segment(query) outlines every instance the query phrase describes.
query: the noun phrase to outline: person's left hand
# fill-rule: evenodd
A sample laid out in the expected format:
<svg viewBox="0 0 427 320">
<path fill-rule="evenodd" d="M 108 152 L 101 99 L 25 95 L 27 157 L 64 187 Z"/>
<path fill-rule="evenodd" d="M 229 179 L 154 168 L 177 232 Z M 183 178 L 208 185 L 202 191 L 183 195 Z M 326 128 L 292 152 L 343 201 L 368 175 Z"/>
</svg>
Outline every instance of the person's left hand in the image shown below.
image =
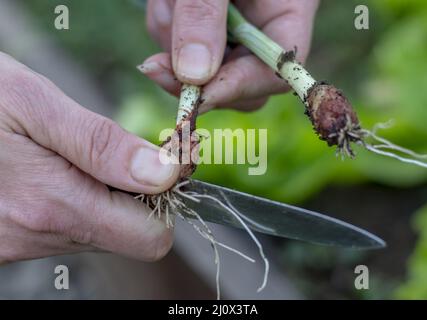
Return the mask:
<svg viewBox="0 0 427 320">
<path fill-rule="evenodd" d="M 147 219 L 151 211 L 146 205 L 119 191 L 110 191 L 108 186 L 134 193 L 157 194 L 169 189 L 178 179 L 179 169 L 178 165 L 162 163 L 158 147 L 126 131 L 113 121 L 86 109 L 67 96 L 48 79 L 24 66 L 9 56 L 0 52 L 0 253 L 0 265 L 23 260 L 88 251 L 106 251 L 145 261 L 153 261 L 162 258 L 171 248 L 173 241 L 173 232 L 161 219 Z"/>
<path fill-rule="evenodd" d="M 203 102 L 198 111 L 204 112 L 214 107 L 230 107 L 243 110 L 253 110 L 263 105 L 270 95 L 285 92 L 289 89 L 282 79 L 278 78 L 271 69 L 241 46 L 226 51 L 227 32 L 226 31 L 228 0 L 149 0 L 147 8 L 147 25 L 152 36 L 159 42 L 166 52 L 155 55 L 147 59 L 141 67 L 141 71 L 173 95 L 179 95 L 180 83 L 204 85 Z M 234 3 L 245 17 L 285 49 L 292 50 L 297 47 L 297 60 L 304 63 L 309 51 L 313 21 L 319 0 L 235 0 Z"/>
</svg>

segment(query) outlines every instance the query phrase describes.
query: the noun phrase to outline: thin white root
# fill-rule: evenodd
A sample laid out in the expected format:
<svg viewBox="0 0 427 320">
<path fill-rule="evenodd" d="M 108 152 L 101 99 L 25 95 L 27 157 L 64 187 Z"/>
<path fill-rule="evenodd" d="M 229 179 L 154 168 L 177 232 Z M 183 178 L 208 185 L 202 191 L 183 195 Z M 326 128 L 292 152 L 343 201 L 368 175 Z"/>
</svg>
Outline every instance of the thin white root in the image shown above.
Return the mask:
<svg viewBox="0 0 427 320">
<path fill-rule="evenodd" d="M 218 250 L 217 245 L 219 245 L 218 243 L 213 236 L 211 231 L 207 226 L 203 225 L 204 229 L 206 230 L 202 230 L 202 229 L 180 213 L 176 214 L 182 219 L 188 223 L 204 238 L 210 241 L 213 249 L 214 251 L 214 262 L 217 268 L 216 271 L 216 282 L 217 300 L 220 300 L 221 295 L 220 284 L 220 258 Z M 195 212 L 191 210 L 193 214 Z"/>
<path fill-rule="evenodd" d="M 386 123 L 380 123 L 374 126 L 374 127 L 371 131 L 367 130 L 361 130 L 365 137 L 370 137 L 374 142 L 372 145 L 364 141 L 360 141 L 358 142 L 368 150 L 374 153 L 393 158 L 398 160 L 402 162 L 411 164 L 425 168 L 427 168 L 427 163 L 419 160 L 427 159 L 427 154 L 420 154 L 406 148 L 399 146 L 384 138 L 378 136 L 377 131 L 380 129 L 388 129 L 393 125 L 393 120 Z M 402 154 L 402 156 L 391 151 L 394 151 Z"/>
<path fill-rule="evenodd" d="M 200 216 L 197 212 L 191 209 L 187 208 L 183 209 L 189 214 L 197 218 L 197 219 L 207 232 L 207 235 L 212 237 L 213 239 L 213 235 L 211 231 L 206 223 Z M 255 263 L 255 260 L 252 258 L 233 248 L 214 239 L 215 244 L 223 248 L 239 255 L 250 262 Z M 194 199 L 199 204 L 200 200 L 193 197 L 189 197 L 189 199 Z M 182 195 L 184 193 L 180 191 L 178 194 Z M 189 222 L 190 224 L 194 224 L 190 221 Z"/>
<path fill-rule="evenodd" d="M 202 198 L 209 199 L 217 203 L 222 207 L 233 215 L 239 222 L 247 232 L 253 240 L 257 246 L 259 250 L 260 255 L 265 263 L 265 270 L 262 285 L 258 288 L 257 292 L 262 291 L 265 287 L 267 283 L 268 279 L 269 267 L 269 262 L 264 253 L 262 245 L 260 243 L 253 233 L 244 221 L 242 220 L 241 215 L 231 204 L 225 196 L 223 195 L 224 200 L 228 203 L 226 205 L 216 198 L 209 195 L 194 195 L 193 193 L 193 197 L 198 198 Z"/>
<path fill-rule="evenodd" d="M 364 130 L 363 131 L 365 135 L 370 137 L 374 139 L 374 140 L 383 144 L 374 145 L 378 149 L 387 149 L 397 151 L 417 159 L 427 159 L 427 154 L 420 154 L 415 152 L 411 150 L 397 145 L 393 143 L 388 140 L 378 136 L 376 132 L 379 127 L 378 128 L 378 124 L 372 131 Z M 380 128 L 384 128 L 386 127 L 382 127 Z"/>
<path fill-rule="evenodd" d="M 216 241 L 216 244 L 221 247 L 234 253 L 241 256 L 243 258 L 252 263 L 254 263 L 256 262 L 255 259 L 252 258 L 239 251 L 220 242 Z"/>
<path fill-rule="evenodd" d="M 239 222 L 244 226 L 246 230 L 256 244 L 259 249 L 260 256 L 261 256 L 263 260 L 265 265 L 265 269 L 263 281 L 262 285 L 258 288 L 257 292 L 259 292 L 263 290 L 267 284 L 269 271 L 269 262 L 265 255 L 263 248 L 261 244 L 250 229 L 249 228 L 243 221 L 240 217 L 244 217 L 228 200 L 225 196 L 224 194 L 223 197 L 227 203 L 230 208 L 237 214 L 236 218 L 238 217 Z"/>
<path fill-rule="evenodd" d="M 412 158 L 421 159 L 427 159 L 427 155 L 425 154 L 419 154 L 413 151 L 396 145 L 384 144 L 379 144 L 375 146 L 378 149 L 385 149 L 397 151 L 408 155 L 414 157 Z"/>
<path fill-rule="evenodd" d="M 402 162 L 416 165 L 425 168 L 427 168 L 427 163 L 422 162 L 418 160 L 402 157 L 394 153 L 381 150 L 376 148 L 375 146 L 364 143 L 363 146 L 368 150 L 375 153 L 397 159 L 398 160 Z"/>
<path fill-rule="evenodd" d="M 219 300 L 221 295 L 220 286 L 220 275 L 221 267 L 218 247 L 221 247 L 240 256 L 250 262 L 255 263 L 254 259 L 239 251 L 227 245 L 216 240 L 207 224 L 200 216 L 197 212 L 192 209 L 187 207 L 178 197 L 182 197 L 197 203 L 201 202 L 201 198 L 207 198 L 219 203 L 237 218 L 242 224 L 257 244 L 260 249 L 261 254 L 267 263 L 266 266 L 266 273 L 268 273 L 268 261 L 266 260 L 260 244 L 253 234 L 240 218 L 240 213 L 234 212 L 231 206 L 230 209 L 217 199 L 213 197 L 192 192 L 185 192 L 180 189 L 190 182 L 187 180 L 178 184 L 172 189 L 165 192 L 159 195 L 139 195 L 134 198 L 144 203 L 151 211 L 147 219 L 149 219 L 155 215 L 160 219 L 164 213 L 167 227 L 173 227 L 173 222 L 169 215 L 173 212 L 177 216 L 191 225 L 201 236 L 209 241 L 214 251 L 214 255 L 216 268 L 216 278 L 217 299 Z M 200 226 L 189 219 L 188 216 L 193 217 L 199 222 Z M 265 288 L 266 279 L 265 275 L 263 284 L 259 290 Z"/>
</svg>

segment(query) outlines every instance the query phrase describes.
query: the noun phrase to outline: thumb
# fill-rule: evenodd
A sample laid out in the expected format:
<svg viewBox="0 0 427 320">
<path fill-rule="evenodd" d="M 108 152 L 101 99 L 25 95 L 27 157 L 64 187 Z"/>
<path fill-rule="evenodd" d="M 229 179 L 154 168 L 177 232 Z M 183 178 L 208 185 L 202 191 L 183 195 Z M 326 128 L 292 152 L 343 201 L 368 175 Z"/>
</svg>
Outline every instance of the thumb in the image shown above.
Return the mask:
<svg viewBox="0 0 427 320">
<path fill-rule="evenodd" d="M 151 194 L 159 193 L 171 187 L 179 177 L 179 167 L 172 160 L 165 163 L 159 155 L 160 148 L 134 135 L 127 132 L 111 120 L 88 110 L 82 107 L 41 76 L 30 73 L 20 77 L 20 85 L 28 89 L 23 93 L 26 103 L 21 107 L 14 108 L 18 113 L 15 117 L 26 133 L 31 139 L 46 148 L 54 151 L 85 172 L 104 183 L 120 189 L 132 192 Z"/>
<path fill-rule="evenodd" d="M 226 27 L 228 0 L 207 0 L 203 1 L 185 0 L 177 0 L 175 4 L 174 15 L 172 30 L 172 59 L 174 71 L 181 82 L 197 85 L 202 85 L 208 82 L 217 72 L 222 62 L 226 45 Z"/>
</svg>

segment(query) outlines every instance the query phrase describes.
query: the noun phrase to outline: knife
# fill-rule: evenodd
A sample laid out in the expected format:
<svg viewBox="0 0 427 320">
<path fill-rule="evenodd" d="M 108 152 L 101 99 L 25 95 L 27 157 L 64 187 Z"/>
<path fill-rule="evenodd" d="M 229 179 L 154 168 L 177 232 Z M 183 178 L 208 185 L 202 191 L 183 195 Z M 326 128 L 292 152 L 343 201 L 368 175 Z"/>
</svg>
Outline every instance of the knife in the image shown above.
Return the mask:
<svg viewBox="0 0 427 320">
<path fill-rule="evenodd" d="M 312 211 L 248 194 L 238 191 L 200 181 L 191 179 L 189 183 L 182 187 L 183 191 L 209 195 L 216 198 L 225 204 L 231 204 L 248 226 L 255 231 L 271 235 L 303 241 L 316 244 L 358 249 L 376 249 L 383 248 L 387 245 L 382 239 L 360 228 L 334 218 Z M 206 221 L 238 228 L 242 228 L 238 220 L 223 207 L 215 201 L 204 198 L 198 203 L 184 197 L 179 198 L 190 208 L 194 210 Z"/>
</svg>

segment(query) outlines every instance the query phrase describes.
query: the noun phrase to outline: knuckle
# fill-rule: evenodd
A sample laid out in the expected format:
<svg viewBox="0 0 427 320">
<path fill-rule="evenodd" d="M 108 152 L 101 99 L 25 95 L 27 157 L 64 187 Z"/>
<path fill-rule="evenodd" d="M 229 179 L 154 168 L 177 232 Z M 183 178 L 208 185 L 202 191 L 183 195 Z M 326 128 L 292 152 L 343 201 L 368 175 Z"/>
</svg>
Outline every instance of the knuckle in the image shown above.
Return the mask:
<svg viewBox="0 0 427 320">
<path fill-rule="evenodd" d="M 15 116 L 17 119 L 28 120 L 27 123 L 33 123 L 39 126 L 43 127 L 43 124 L 50 115 L 46 110 L 49 105 L 49 92 L 48 87 L 41 77 L 36 74 L 19 67 L 8 71 L 0 76 L 0 106 Z"/>
<path fill-rule="evenodd" d="M 93 234 L 91 230 L 86 230 L 82 228 L 80 227 L 82 226 L 75 226 L 77 227 L 70 228 L 70 229 L 67 233 L 68 238 L 70 239 L 72 243 L 82 245 L 91 245 L 93 242 Z"/>
<path fill-rule="evenodd" d="M 39 96 L 41 92 L 40 88 L 34 78 L 36 78 L 32 74 L 19 68 L 10 71 L 6 71 L 0 79 L 0 86 L 2 90 L 2 96 L 6 98 L 6 102 L 12 102 L 14 106 L 27 106 L 29 101 L 29 96 Z"/>
<path fill-rule="evenodd" d="M 38 96 L 42 94 L 43 90 L 40 84 L 39 77 L 35 74 L 23 68 L 18 67 L 11 70 L 5 72 L 4 76 L 1 79 L 1 83 L 3 88 L 7 89 L 7 91 L 11 91 L 15 93 L 30 95 Z"/>
<path fill-rule="evenodd" d="M 98 169 L 107 164 L 118 148 L 120 144 L 124 137 L 124 131 L 116 124 L 112 120 L 101 118 L 97 118 L 90 123 L 91 129 L 89 148 L 90 166 L 94 169 Z"/>
</svg>

